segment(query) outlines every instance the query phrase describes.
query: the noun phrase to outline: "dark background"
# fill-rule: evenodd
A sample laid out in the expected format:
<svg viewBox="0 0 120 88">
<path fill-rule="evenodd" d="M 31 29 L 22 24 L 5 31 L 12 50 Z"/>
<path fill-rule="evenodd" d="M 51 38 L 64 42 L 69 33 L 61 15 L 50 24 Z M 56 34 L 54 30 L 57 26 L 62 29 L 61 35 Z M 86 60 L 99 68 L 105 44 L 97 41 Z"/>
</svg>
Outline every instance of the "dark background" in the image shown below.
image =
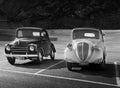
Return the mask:
<svg viewBox="0 0 120 88">
<path fill-rule="evenodd" d="M 0 25 L 1 23 L 0 27 L 8 27 L 6 26 L 13 28 L 11 27 L 26 26 L 34 26 L 46 28 L 54 28 L 52 29 L 59 28 L 68 28 L 66 29 L 77 27 L 91 27 L 107 29 L 119 29 L 120 27 L 120 0 L 0 0 Z"/>
</svg>

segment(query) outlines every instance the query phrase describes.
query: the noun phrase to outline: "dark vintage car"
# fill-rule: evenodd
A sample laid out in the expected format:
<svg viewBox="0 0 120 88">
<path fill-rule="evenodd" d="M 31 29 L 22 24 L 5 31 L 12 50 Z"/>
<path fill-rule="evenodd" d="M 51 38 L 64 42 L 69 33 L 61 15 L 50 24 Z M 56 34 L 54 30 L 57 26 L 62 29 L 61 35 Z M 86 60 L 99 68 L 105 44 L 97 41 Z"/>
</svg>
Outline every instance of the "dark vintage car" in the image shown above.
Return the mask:
<svg viewBox="0 0 120 88">
<path fill-rule="evenodd" d="M 10 43 L 5 45 L 5 56 L 6 56 L 9 63 L 13 65 L 14 63 L 15 65 L 15 60 L 18 59 L 23 59 L 21 60 L 28 59 L 29 59 L 39 63 L 43 61 L 43 57 L 47 57 L 50 56 L 51 60 L 54 60 L 55 58 L 55 52 L 56 52 L 54 44 L 51 42 L 48 34 L 46 30 L 41 28 L 33 27 L 19 27 L 21 28 L 17 28 L 16 33 L 14 41 L 13 41 Z"/>
</svg>

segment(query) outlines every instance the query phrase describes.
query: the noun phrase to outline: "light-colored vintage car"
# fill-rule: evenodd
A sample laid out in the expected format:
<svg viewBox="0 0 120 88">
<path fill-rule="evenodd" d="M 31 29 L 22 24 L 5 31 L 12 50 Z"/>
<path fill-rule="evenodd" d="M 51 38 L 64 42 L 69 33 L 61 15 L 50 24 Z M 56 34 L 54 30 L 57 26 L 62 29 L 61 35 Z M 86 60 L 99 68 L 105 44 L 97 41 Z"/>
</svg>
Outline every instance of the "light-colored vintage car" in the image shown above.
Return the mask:
<svg viewBox="0 0 120 88">
<path fill-rule="evenodd" d="M 67 66 L 68 70 L 72 70 L 72 66 L 73 68 L 74 64 L 78 64 L 80 66 L 87 66 L 91 63 L 96 64 L 100 66 L 104 66 L 106 59 L 105 61 L 106 54 L 106 50 L 104 44 L 104 40 L 103 36 L 105 35 L 101 30 L 93 28 L 74 28 L 72 31 L 71 36 L 72 40 L 71 43 L 68 44 L 64 51 L 64 58 L 67 64 Z"/>
</svg>

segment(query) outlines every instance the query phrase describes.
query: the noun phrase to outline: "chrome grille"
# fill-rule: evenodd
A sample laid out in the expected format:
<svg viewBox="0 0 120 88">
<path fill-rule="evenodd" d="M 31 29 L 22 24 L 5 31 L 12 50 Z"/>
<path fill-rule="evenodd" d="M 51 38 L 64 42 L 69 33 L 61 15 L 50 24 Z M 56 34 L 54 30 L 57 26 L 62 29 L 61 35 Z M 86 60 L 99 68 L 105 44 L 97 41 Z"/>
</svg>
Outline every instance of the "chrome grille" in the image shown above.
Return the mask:
<svg viewBox="0 0 120 88">
<path fill-rule="evenodd" d="M 87 59 L 89 50 L 89 46 L 88 43 L 83 43 L 83 54 L 84 60 Z"/>
<path fill-rule="evenodd" d="M 11 47 L 12 54 L 13 53 L 23 53 L 28 51 L 28 47 L 21 47 L 17 46 L 15 47 Z"/>
<path fill-rule="evenodd" d="M 77 52 L 80 59 L 84 61 L 85 60 L 87 59 L 89 50 L 89 44 L 87 43 L 82 42 L 83 43 L 79 43 L 77 46 Z"/>
<path fill-rule="evenodd" d="M 81 60 L 83 56 L 82 47 L 82 43 L 79 43 L 77 46 L 77 52 L 80 59 L 81 57 Z"/>
</svg>

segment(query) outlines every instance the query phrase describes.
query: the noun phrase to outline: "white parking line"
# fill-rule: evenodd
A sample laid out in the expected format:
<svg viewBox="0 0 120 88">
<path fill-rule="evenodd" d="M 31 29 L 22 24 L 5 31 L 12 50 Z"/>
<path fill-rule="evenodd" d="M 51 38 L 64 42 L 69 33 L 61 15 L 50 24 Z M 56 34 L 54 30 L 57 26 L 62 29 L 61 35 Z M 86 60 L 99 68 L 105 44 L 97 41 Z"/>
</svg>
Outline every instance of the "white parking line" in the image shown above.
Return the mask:
<svg viewBox="0 0 120 88">
<path fill-rule="evenodd" d="M 116 76 L 116 82 L 119 87 L 120 85 L 120 79 L 118 70 L 117 63 L 118 62 L 114 62 L 115 66 Z"/>
<path fill-rule="evenodd" d="M 108 86 L 115 87 L 120 87 L 117 85 L 106 83 L 93 81 L 80 79 L 71 78 L 58 76 L 47 75 L 43 74 L 36 74 L 28 72 L 24 72 L 16 71 L 8 70 L 0 69 L 0 71 L 2 71 L 14 73 L 23 74 L 30 75 L 43 77 L 47 77 L 51 78 L 64 80 L 75 81 L 89 83 L 96 84 Z"/>
<path fill-rule="evenodd" d="M 38 74 L 46 70 L 59 64 L 65 61 L 63 61 L 63 60 L 59 62 L 48 67 L 39 71 L 33 74 Z"/>
<path fill-rule="evenodd" d="M 8 61 L 6 60 L 1 60 L 0 63 Z"/>
<path fill-rule="evenodd" d="M 59 76 L 48 75 L 42 74 L 35 74 L 38 76 L 47 77 L 59 79 L 73 81 L 75 81 L 89 83 L 96 84 L 109 86 L 118 87 L 117 85 L 106 83 L 94 81 L 87 80 L 81 79 L 72 78 Z"/>
</svg>

